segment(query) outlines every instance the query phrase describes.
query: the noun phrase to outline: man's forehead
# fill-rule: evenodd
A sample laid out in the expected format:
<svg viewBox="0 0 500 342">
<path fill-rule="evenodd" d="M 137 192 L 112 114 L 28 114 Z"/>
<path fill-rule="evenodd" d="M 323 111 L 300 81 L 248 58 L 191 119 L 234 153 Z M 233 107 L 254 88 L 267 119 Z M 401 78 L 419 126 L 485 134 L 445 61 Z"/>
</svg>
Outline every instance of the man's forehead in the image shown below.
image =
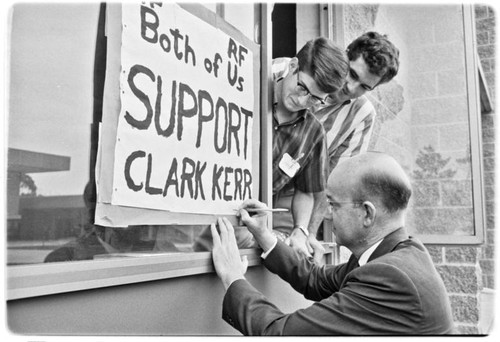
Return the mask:
<svg viewBox="0 0 500 342">
<path fill-rule="evenodd" d="M 335 178 L 342 177 L 346 177 L 345 173 L 354 171 L 353 169 L 353 165 L 359 164 L 355 160 L 358 159 L 359 155 L 343 160 L 339 161 L 339 162 L 336 167 L 332 170 L 330 176 Z"/>
<path fill-rule="evenodd" d="M 367 86 L 373 90 L 379 83 L 381 81 L 382 77 L 372 73 L 369 70 L 369 68 L 361 54 L 358 58 L 349 62 L 350 69 L 355 72 L 360 79 L 359 80 Z"/>
<path fill-rule="evenodd" d="M 345 186 L 349 187 L 355 180 L 357 176 L 359 167 L 361 167 L 357 160 L 359 156 L 355 156 L 341 162 L 333 169 L 328 178 L 328 191 L 330 188 L 332 192 L 340 191 Z"/>
<path fill-rule="evenodd" d="M 324 97 L 329 94 L 325 92 L 319 87 L 319 86 L 312 76 L 308 73 L 304 71 L 299 71 L 299 76 L 300 80 L 308 89 L 312 94 L 317 96 L 320 97 Z"/>
<path fill-rule="evenodd" d="M 340 181 L 329 185 L 325 191 L 327 199 L 334 202 L 345 200 L 351 197 L 351 192 L 352 190 L 350 186 L 345 182 Z"/>
<path fill-rule="evenodd" d="M 348 179 L 349 175 L 343 174 L 344 175 L 337 173 L 336 175 L 333 171 L 328 181 L 327 189 L 326 192 L 327 196 L 335 197 L 334 196 L 335 194 L 341 191 L 342 191 L 342 187 L 348 182 Z"/>
</svg>

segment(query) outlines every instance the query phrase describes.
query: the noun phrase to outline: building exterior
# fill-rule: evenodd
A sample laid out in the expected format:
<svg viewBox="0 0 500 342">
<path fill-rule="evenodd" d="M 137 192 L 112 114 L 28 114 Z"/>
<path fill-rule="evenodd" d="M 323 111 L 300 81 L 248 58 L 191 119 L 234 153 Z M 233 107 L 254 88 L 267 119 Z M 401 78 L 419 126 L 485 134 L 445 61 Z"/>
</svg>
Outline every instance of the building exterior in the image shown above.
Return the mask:
<svg viewBox="0 0 500 342">
<path fill-rule="evenodd" d="M 425 243 L 448 290 L 458 333 L 465 335 L 489 334 L 493 315 L 492 299 L 495 289 L 495 59 L 496 17 L 492 6 L 458 4 L 433 6 L 390 4 L 301 4 L 249 4 L 195 5 L 195 10 L 221 18 L 240 33 L 260 46 L 261 96 L 262 113 L 269 109 L 269 90 L 266 85 L 271 57 L 290 54 L 289 46 L 299 47 L 312 37 L 327 36 L 343 47 L 363 32 L 373 30 L 387 34 L 401 50 L 401 71 L 393 81 L 379 87 L 368 96 L 378 112 L 369 149 L 387 152 L 394 156 L 411 176 L 415 190 L 408 225 Z M 10 331 L 18 334 L 149 335 L 231 335 L 237 332 L 220 319 L 223 291 L 211 265 L 210 252 L 199 253 L 181 253 L 129 258 L 103 258 L 97 261 L 17 266 L 13 263 L 7 267 L 7 320 Z M 7 247 L 12 250 L 14 241 L 39 240 L 42 235 L 54 239 L 78 236 L 89 217 L 82 193 L 19 199 L 15 186 L 9 186 L 9 219 L 25 223 L 27 228 L 17 225 Z M 286 284 L 260 266 L 258 253 L 254 250 L 245 250 L 250 260 L 248 279 L 285 312 L 310 305 Z M 9 118 L 13 126 L 8 147 L 23 145 L 35 137 L 17 128 L 16 115 L 21 115 L 14 95 Z M 81 165 L 58 167 L 57 171 L 85 170 L 78 184 L 86 184 L 95 164 L 97 147 L 93 145 Z M 266 167 L 267 153 L 261 155 L 261 198 L 265 201 L 270 199 L 270 174 Z M 14 8 L 12 19 L 13 37 L 19 39 L 16 23 L 29 13 L 43 13 L 43 7 L 32 9 L 23 5 Z M 78 10 L 80 15 L 96 26 L 104 20 L 99 14 L 103 6 L 95 5 Z M 85 64 L 94 71 L 94 90 L 98 92 L 103 71 L 98 62 L 100 50 L 98 39 L 94 62 Z M 269 119 L 262 115 L 261 145 L 270 146 Z M 168 231 L 168 238 L 182 243 L 182 236 L 194 237 L 198 227 L 190 226 L 181 235 Z M 335 263 L 345 259 L 345 251 L 334 249 L 327 257 Z M 46 13 L 77 13 L 73 7 L 55 7 Z M 97 145 L 95 130 L 85 130 L 83 138 Z M 94 92 L 94 99 L 76 107 L 88 107 L 103 106 Z M 86 48 L 94 48 L 95 32 L 90 30 Z M 23 67 L 28 68 L 29 63 L 13 71 L 14 84 Z M 40 220 L 45 222 L 45 235 L 38 229 Z M 88 117 L 83 127 L 98 124 Z M 81 129 L 69 132 L 76 141 Z M 40 151 L 31 145 L 24 150 Z M 19 91 L 12 85 L 11 94 Z M 282 29 L 295 26 L 295 31 Z M 18 57 L 14 48 L 12 58 Z"/>
</svg>

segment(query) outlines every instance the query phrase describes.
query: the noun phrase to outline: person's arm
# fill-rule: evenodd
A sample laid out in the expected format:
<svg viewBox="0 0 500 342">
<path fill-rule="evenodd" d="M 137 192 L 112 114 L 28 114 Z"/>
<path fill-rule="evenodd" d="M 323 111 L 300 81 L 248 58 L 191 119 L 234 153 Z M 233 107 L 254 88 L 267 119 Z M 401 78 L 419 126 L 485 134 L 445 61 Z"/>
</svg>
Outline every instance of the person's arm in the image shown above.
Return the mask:
<svg viewBox="0 0 500 342">
<path fill-rule="evenodd" d="M 332 291 L 328 297 L 307 307 L 288 314 L 284 313 L 266 297 L 245 280 L 237 280 L 228 288 L 223 301 L 223 319 L 245 335 L 289 335 L 293 336 L 304 335 L 332 335 L 419 334 L 420 325 L 416 323 L 426 314 L 420 303 L 420 295 L 404 270 L 384 263 L 365 264 L 365 271 L 355 270 L 343 277 L 343 287 L 337 291 Z M 280 254 L 291 248 L 278 241 L 278 246 L 270 255 Z M 324 286 L 328 291 L 328 284 L 321 282 L 313 276 L 308 283 L 317 287 Z M 322 279 L 332 275 L 327 270 L 326 274 L 321 274 L 322 269 L 316 266 L 316 275 L 320 275 Z M 289 256 L 298 254 L 292 252 L 282 256 L 283 263 L 292 262 L 285 259 Z"/>
<path fill-rule="evenodd" d="M 303 317 L 299 314 L 285 315 L 275 306 L 271 303 L 244 278 L 247 266 L 247 261 L 240 258 L 232 225 L 226 218 L 218 219 L 219 233 L 213 223 L 211 227 L 214 248 L 212 252 L 215 269 L 226 290 L 223 303 L 223 318 L 234 327 L 246 335 L 260 334 L 278 334 L 285 329 L 284 323 L 287 325 L 287 329 L 308 328 L 302 332 L 310 334 L 314 332 L 315 326 L 309 318 Z M 319 299 L 326 297 L 338 288 L 339 278 L 332 273 L 342 274 L 346 272 L 337 272 L 333 270 L 343 270 L 345 266 L 332 267 L 329 272 L 325 272 L 306 259 L 302 258 L 289 247 L 278 241 L 267 227 L 267 215 L 258 215 L 250 216 L 246 208 L 251 207 L 265 207 L 265 205 L 255 200 L 250 200 L 245 202 L 239 212 L 242 221 L 265 251 L 275 244 L 274 249 L 270 251 L 271 259 L 270 264 L 283 269 L 279 271 L 290 274 L 292 286 L 303 289 L 310 295 L 319 291 L 321 295 L 312 295 Z M 287 324 L 287 317 L 297 317 L 298 321 L 294 324 Z M 280 276 L 287 278 L 282 272 Z M 314 313 L 312 319 L 317 320 Z M 275 265 L 281 263 L 283 267 Z M 311 277 L 311 282 L 307 280 Z"/>
<path fill-rule="evenodd" d="M 310 235 L 316 236 L 319 226 L 324 218 L 327 211 L 327 200 L 325 191 L 313 193 L 314 197 L 314 205 L 311 217 L 308 228 Z"/>
<path fill-rule="evenodd" d="M 324 191 L 312 193 L 304 193 L 296 189 L 292 202 L 292 213 L 294 220 L 294 228 L 289 238 L 290 246 L 300 253 L 308 257 L 313 257 L 315 262 L 320 263 L 325 252 L 325 249 L 317 239 L 316 236 L 319 225 L 322 221 L 326 212 L 326 197 Z M 306 229 L 298 228 L 299 226 Z"/>
<path fill-rule="evenodd" d="M 253 199 L 245 201 L 240 208 L 239 213 L 241 223 L 246 226 L 249 231 L 267 255 L 264 261 L 264 265 L 272 272 L 279 275 L 283 279 L 291 284 L 299 292 L 307 296 L 312 300 L 319 300 L 324 298 L 340 287 L 340 280 L 345 274 L 345 264 L 331 268 L 327 275 L 325 269 L 297 253 L 283 242 L 277 240 L 273 233 L 267 226 L 267 215 L 263 214 L 250 216 L 246 209 L 251 208 L 268 208 L 265 204 Z M 320 279 L 311 283 L 312 278 Z"/>
<path fill-rule="evenodd" d="M 322 222 L 327 212 L 327 204 L 326 195 L 324 191 L 314 193 L 314 206 L 308 228 L 309 234 L 307 241 L 308 249 L 312 252 L 315 262 L 320 263 L 325 252 L 325 250 L 321 243 L 317 239 L 317 233 L 319 226 Z"/>
<path fill-rule="evenodd" d="M 322 218 L 318 217 L 324 214 L 326 198 L 324 191 L 326 185 L 328 170 L 327 146 L 323 128 L 321 125 L 318 134 L 318 139 L 314 145 L 312 157 L 305 167 L 305 171 L 302 178 L 296 181 L 295 193 L 292 203 L 292 212 L 294 220 L 294 228 L 301 225 L 307 233 L 305 235 L 301 229 L 294 229 L 289 239 L 291 246 L 301 253 L 307 256 L 313 256 L 315 261 L 320 263 L 325 251 L 321 244 L 316 240 L 316 234 Z M 315 190 L 308 192 L 299 188 L 311 184 L 316 184 Z M 307 200 L 304 199 L 307 193 Z"/>
<path fill-rule="evenodd" d="M 291 247 L 300 253 L 308 257 L 312 256 L 311 252 L 308 247 L 307 244 L 308 237 L 307 230 L 313 209 L 314 205 L 314 197 L 313 193 L 309 193 L 303 192 L 296 188 L 294 194 L 292 201 L 292 212 L 294 227 L 288 240 Z"/>
</svg>

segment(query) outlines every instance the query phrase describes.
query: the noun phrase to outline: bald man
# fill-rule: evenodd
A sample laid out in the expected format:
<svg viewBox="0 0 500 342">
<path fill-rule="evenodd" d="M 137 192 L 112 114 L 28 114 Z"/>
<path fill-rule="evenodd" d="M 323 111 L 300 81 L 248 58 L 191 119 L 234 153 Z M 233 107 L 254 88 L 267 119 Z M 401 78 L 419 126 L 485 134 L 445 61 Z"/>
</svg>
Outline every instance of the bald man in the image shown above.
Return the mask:
<svg viewBox="0 0 500 342">
<path fill-rule="evenodd" d="M 428 252 L 421 242 L 409 236 L 405 227 L 405 218 L 411 191 L 409 179 L 399 164 L 390 156 L 380 153 L 366 153 L 349 159 L 337 166 L 328 179 L 327 195 L 332 211 L 332 219 L 337 243 L 348 248 L 353 253 L 347 263 L 339 265 L 319 265 L 299 254 L 277 239 L 266 226 L 266 216 L 249 216 L 246 209 L 266 207 L 263 203 L 253 200 L 244 203 L 240 212 L 241 218 L 263 250 L 264 266 L 287 282 L 297 291 L 316 303 L 308 307 L 286 315 L 271 303 L 244 278 L 248 261 L 241 259 L 236 245 L 233 228 L 227 219 L 218 220 L 220 235 L 213 224 L 211 228 L 214 241 L 213 258 L 215 268 L 226 290 L 223 305 L 223 318 L 245 335 L 433 335 L 452 334 L 454 330 L 450 305 L 444 285 L 432 262 Z"/>
</svg>

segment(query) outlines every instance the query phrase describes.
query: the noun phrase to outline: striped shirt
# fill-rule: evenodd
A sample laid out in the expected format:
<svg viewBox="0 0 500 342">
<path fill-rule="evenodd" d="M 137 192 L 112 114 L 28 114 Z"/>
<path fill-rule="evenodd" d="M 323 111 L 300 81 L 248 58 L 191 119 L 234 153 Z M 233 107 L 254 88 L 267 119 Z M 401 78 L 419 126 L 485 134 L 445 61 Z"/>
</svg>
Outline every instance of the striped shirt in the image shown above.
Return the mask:
<svg viewBox="0 0 500 342">
<path fill-rule="evenodd" d="M 323 127 L 310 110 L 304 110 L 300 112 L 298 117 L 292 121 L 279 124 L 274 114 L 274 108 L 273 111 L 273 195 L 287 188 L 293 187 L 305 192 L 318 192 L 324 190 L 326 185 L 326 178 L 328 165 L 327 161 L 326 144 Z M 272 65 L 273 77 L 273 109 L 277 103 L 276 91 L 279 83 L 288 73 L 288 60 L 279 58 L 274 60 Z M 279 165 L 283 158 L 286 153 L 301 166 L 293 177 L 288 176 Z"/>
<path fill-rule="evenodd" d="M 348 158 L 364 152 L 368 149 L 376 114 L 375 108 L 372 104 L 365 96 L 362 96 L 339 105 L 328 105 L 315 111 L 315 115 L 323 125 L 326 135 L 328 150 L 330 172 L 336 167 L 338 163 Z"/>
</svg>

